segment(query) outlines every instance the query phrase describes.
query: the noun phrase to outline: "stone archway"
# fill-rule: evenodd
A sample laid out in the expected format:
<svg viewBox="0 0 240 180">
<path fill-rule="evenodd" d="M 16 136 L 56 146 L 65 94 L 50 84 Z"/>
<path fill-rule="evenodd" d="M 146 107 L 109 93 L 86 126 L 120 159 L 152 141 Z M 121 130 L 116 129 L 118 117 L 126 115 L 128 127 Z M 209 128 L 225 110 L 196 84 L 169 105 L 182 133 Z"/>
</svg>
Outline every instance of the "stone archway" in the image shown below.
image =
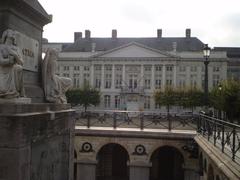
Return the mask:
<svg viewBox="0 0 240 180">
<path fill-rule="evenodd" d="M 182 154 L 179 150 L 174 147 L 168 146 L 163 146 L 154 151 L 151 157 L 152 166 L 150 170 L 150 180 L 184 180 L 184 168 L 183 170 L 184 159 Z"/>
<path fill-rule="evenodd" d="M 97 161 L 98 159 L 97 168 L 96 180 L 128 180 L 129 178 L 129 169 L 127 165 L 128 160 L 129 162 L 129 157 L 128 153 L 125 148 L 118 144 L 113 143 L 109 143 L 111 144 L 104 145 L 99 151 L 97 155 Z"/>
<path fill-rule="evenodd" d="M 211 164 L 209 164 L 207 175 L 207 180 L 214 180 L 214 172 L 213 168 Z"/>
</svg>

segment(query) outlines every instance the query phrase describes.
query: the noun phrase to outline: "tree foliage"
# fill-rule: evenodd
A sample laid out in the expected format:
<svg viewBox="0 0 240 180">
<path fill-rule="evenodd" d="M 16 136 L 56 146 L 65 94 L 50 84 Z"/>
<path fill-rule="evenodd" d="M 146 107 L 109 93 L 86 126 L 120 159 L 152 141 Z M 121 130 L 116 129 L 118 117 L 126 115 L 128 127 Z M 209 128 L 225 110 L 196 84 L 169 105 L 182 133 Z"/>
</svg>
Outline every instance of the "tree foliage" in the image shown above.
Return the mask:
<svg viewBox="0 0 240 180">
<path fill-rule="evenodd" d="M 217 109 L 226 112 L 227 116 L 231 121 L 240 114 L 240 82 L 235 80 L 225 80 L 227 81 L 222 81 L 220 84 L 220 86 L 216 87 L 213 88 L 210 94 L 210 101 L 212 106 Z"/>
<path fill-rule="evenodd" d="M 171 87 L 166 87 L 165 91 L 159 91 L 155 92 L 154 97 L 157 104 L 163 105 L 167 107 L 167 111 L 169 112 L 169 108 L 172 106 L 181 106 L 189 108 L 191 108 L 193 112 L 193 108 L 197 106 L 202 106 L 204 103 L 204 94 L 202 91 L 195 88 L 185 89 L 175 89 Z"/>
<path fill-rule="evenodd" d="M 98 90 L 94 89 L 89 86 L 86 85 L 82 88 L 78 89 L 74 89 L 67 92 L 66 94 L 68 102 L 72 104 L 73 105 L 80 105 L 84 107 L 85 111 L 87 110 L 87 106 L 88 107 L 91 105 L 95 106 L 99 104 L 100 102 L 100 92 Z"/>
</svg>

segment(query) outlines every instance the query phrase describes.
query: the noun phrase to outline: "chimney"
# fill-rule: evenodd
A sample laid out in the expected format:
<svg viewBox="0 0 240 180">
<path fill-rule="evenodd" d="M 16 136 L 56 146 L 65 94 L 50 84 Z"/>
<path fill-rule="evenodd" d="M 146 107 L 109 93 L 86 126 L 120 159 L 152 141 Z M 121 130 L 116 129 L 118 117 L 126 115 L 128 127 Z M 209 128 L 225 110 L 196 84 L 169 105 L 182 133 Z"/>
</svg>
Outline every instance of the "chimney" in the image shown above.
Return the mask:
<svg viewBox="0 0 240 180">
<path fill-rule="evenodd" d="M 82 38 L 82 32 L 74 32 L 74 42 L 78 41 L 77 40 Z"/>
<path fill-rule="evenodd" d="M 191 29 L 186 29 L 186 38 L 190 38 L 191 36 Z"/>
<path fill-rule="evenodd" d="M 90 39 L 91 38 L 91 34 L 90 30 L 85 30 L 85 37 L 86 39 Z"/>
<path fill-rule="evenodd" d="M 157 38 L 162 38 L 162 29 L 157 29 Z"/>
<path fill-rule="evenodd" d="M 177 42 L 173 42 L 172 45 L 173 49 L 173 53 L 174 51 L 176 54 L 177 48 Z"/>
<path fill-rule="evenodd" d="M 117 38 L 117 31 L 118 30 L 114 29 L 112 31 L 112 38 L 115 39 Z"/>
</svg>

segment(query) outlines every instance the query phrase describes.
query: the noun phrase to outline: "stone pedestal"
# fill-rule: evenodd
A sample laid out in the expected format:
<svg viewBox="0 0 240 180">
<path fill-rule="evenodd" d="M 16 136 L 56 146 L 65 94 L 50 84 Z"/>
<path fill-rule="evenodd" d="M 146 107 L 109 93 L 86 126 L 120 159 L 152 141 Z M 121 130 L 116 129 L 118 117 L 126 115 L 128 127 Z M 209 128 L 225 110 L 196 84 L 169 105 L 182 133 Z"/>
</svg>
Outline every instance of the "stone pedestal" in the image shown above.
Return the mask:
<svg viewBox="0 0 240 180">
<path fill-rule="evenodd" d="M 86 161 L 80 160 L 82 161 L 77 161 L 77 180 L 95 180 L 96 178 L 96 169 L 97 161 L 84 160 Z"/>
<path fill-rule="evenodd" d="M 150 171 L 150 167 L 152 166 L 151 164 L 147 164 L 143 162 L 131 162 L 133 163 L 128 163 L 130 173 L 129 176 L 129 180 L 149 180 L 150 174 L 149 176 Z"/>
<path fill-rule="evenodd" d="M 0 37 L 4 31 L 8 29 L 11 29 L 17 32 L 17 45 L 22 53 L 23 59 L 24 60 L 23 69 L 24 69 L 23 73 L 24 89 L 25 87 L 26 96 L 32 99 L 32 102 L 36 102 L 40 103 L 44 101 L 44 96 L 43 91 L 41 87 L 41 73 L 42 49 L 42 38 L 43 26 L 51 22 L 51 14 L 49 16 L 37 0 L 0 0 Z"/>
<path fill-rule="evenodd" d="M 69 105 L 41 104 L 0 104 L 0 179 L 9 180 L 28 180 L 39 179 L 67 180 L 72 180 L 73 170 L 73 147 L 74 127 L 73 110 L 71 110 Z"/>
<path fill-rule="evenodd" d="M 192 179 L 196 180 L 200 180 L 200 178 L 199 174 L 196 170 L 189 168 L 185 168 L 184 173 L 184 180 L 194 180 Z"/>
<path fill-rule="evenodd" d="M 0 98 L 0 105 L 3 104 L 30 104 L 31 102 L 31 98 L 27 98 L 21 97 L 23 98 L 19 98 L 7 99 Z"/>
</svg>

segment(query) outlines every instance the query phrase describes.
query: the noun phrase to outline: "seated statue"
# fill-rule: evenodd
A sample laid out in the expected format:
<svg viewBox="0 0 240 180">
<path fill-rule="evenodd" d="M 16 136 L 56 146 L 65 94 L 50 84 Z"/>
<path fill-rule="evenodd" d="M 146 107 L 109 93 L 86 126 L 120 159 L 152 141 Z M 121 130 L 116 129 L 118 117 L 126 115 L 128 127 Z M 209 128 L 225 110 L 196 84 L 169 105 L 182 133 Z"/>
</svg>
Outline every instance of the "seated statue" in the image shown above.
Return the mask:
<svg viewBox="0 0 240 180">
<path fill-rule="evenodd" d="M 42 76 L 44 89 L 45 97 L 48 102 L 54 103 L 58 103 L 63 104 L 67 103 L 66 97 L 65 95 L 66 91 L 70 89 L 72 86 L 72 80 L 69 78 L 61 77 L 57 75 L 56 76 L 56 72 L 57 64 L 58 54 L 57 50 L 49 48 L 47 51 L 42 64 Z"/>
<path fill-rule="evenodd" d="M 0 98 L 2 98 L 6 99 L 23 97 L 25 96 L 23 84 L 23 61 L 22 56 L 18 47 L 17 48 L 16 35 L 15 31 L 9 29 L 5 31 L 4 31 L 2 35 L 2 44 L 0 44 Z"/>
</svg>

